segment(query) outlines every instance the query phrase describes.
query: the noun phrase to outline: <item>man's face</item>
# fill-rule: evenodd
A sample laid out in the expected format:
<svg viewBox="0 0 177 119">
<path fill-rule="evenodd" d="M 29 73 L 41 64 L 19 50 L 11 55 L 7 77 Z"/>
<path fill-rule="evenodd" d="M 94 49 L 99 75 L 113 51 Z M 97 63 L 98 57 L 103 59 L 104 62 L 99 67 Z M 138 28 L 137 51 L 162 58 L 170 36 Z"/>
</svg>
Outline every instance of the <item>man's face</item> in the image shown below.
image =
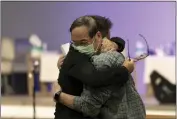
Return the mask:
<svg viewBox="0 0 177 119">
<path fill-rule="evenodd" d="M 79 26 L 81 27 L 77 27 L 72 30 L 71 34 L 71 38 L 74 44 L 74 45 L 78 46 L 82 45 L 80 46 L 86 46 L 92 44 L 93 44 L 95 50 L 97 50 L 100 45 L 101 45 L 102 41 L 102 37 L 100 32 L 97 32 L 95 36 L 92 38 L 89 37 L 89 35 L 88 28 L 85 26 Z"/>
</svg>

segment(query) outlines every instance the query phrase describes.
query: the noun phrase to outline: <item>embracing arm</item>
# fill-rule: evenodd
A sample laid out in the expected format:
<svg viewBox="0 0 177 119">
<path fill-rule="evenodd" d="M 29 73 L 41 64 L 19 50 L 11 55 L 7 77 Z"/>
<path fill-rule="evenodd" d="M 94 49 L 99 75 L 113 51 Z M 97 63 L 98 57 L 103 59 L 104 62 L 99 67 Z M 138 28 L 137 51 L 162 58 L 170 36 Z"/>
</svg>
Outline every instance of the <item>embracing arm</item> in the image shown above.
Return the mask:
<svg viewBox="0 0 177 119">
<path fill-rule="evenodd" d="M 74 100 L 75 96 L 68 94 L 67 94 L 63 92 L 60 94 L 60 95 L 59 99 L 60 103 L 68 107 L 69 108 L 74 109 L 74 105 L 72 104 L 74 104 Z"/>
<path fill-rule="evenodd" d="M 128 79 L 129 73 L 126 67 L 122 66 L 117 67 L 113 67 L 102 70 L 101 71 L 96 69 L 92 63 L 88 61 L 86 61 L 76 65 L 69 70 L 69 75 L 83 82 L 84 84 L 95 87 L 105 86 L 116 83 L 122 84 L 126 82 L 129 78 Z"/>
<path fill-rule="evenodd" d="M 87 95 L 86 93 L 82 93 L 82 95 L 80 96 L 75 96 L 67 94 L 62 92 L 60 96 L 60 103 L 61 103 L 66 106 L 79 112 L 82 112 L 84 115 L 92 117 L 96 117 L 99 114 L 100 110 L 100 109 L 105 102 L 107 101 L 111 94 L 111 91 L 105 88 L 104 89 L 97 91 L 92 92 L 91 91 L 92 95 Z"/>
</svg>

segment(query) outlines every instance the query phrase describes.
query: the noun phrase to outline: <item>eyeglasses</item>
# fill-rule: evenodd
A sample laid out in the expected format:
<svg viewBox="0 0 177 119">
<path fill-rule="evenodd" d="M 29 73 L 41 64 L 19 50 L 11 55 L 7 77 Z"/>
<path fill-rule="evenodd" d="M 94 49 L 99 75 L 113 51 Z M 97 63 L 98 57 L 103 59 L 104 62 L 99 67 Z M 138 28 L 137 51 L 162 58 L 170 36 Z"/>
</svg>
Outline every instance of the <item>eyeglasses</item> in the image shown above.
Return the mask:
<svg viewBox="0 0 177 119">
<path fill-rule="evenodd" d="M 129 60 L 133 59 L 135 63 L 136 62 L 140 60 L 144 59 L 149 56 L 149 48 L 146 38 L 141 34 L 138 35 L 145 41 L 147 49 L 147 53 L 144 53 L 139 56 L 138 56 L 134 58 L 130 58 L 129 47 L 129 40 L 127 40 L 128 52 L 128 56 Z"/>
</svg>

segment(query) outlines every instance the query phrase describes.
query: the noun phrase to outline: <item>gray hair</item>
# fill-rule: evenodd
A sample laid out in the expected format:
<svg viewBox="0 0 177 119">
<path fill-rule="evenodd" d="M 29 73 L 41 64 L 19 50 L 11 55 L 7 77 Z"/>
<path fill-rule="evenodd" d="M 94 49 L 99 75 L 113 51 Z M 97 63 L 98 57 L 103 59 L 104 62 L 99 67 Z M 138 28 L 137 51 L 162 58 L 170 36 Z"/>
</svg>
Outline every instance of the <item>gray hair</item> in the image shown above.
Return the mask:
<svg viewBox="0 0 177 119">
<path fill-rule="evenodd" d="M 86 26 L 88 29 L 89 35 L 92 39 L 93 37 L 97 32 L 98 31 L 97 26 L 95 19 L 93 19 L 93 17 L 86 15 L 87 16 L 82 16 L 78 18 L 75 20 L 74 21 L 71 26 L 70 28 L 70 32 L 72 32 L 73 29 L 77 27 L 84 26 Z"/>
</svg>

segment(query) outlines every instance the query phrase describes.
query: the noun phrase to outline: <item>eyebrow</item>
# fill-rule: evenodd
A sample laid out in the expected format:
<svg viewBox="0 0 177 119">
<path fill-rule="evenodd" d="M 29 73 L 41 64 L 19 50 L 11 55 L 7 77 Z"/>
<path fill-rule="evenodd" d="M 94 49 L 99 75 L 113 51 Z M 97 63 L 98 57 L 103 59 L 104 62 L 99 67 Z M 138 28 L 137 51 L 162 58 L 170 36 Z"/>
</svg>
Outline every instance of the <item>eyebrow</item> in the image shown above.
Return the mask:
<svg viewBox="0 0 177 119">
<path fill-rule="evenodd" d="M 87 39 L 82 39 L 79 41 L 87 41 Z"/>
<path fill-rule="evenodd" d="M 83 43 L 87 42 L 87 39 L 82 39 L 79 41 L 72 41 L 72 42 L 77 44 L 80 43 L 78 44 L 85 42 Z"/>
</svg>

